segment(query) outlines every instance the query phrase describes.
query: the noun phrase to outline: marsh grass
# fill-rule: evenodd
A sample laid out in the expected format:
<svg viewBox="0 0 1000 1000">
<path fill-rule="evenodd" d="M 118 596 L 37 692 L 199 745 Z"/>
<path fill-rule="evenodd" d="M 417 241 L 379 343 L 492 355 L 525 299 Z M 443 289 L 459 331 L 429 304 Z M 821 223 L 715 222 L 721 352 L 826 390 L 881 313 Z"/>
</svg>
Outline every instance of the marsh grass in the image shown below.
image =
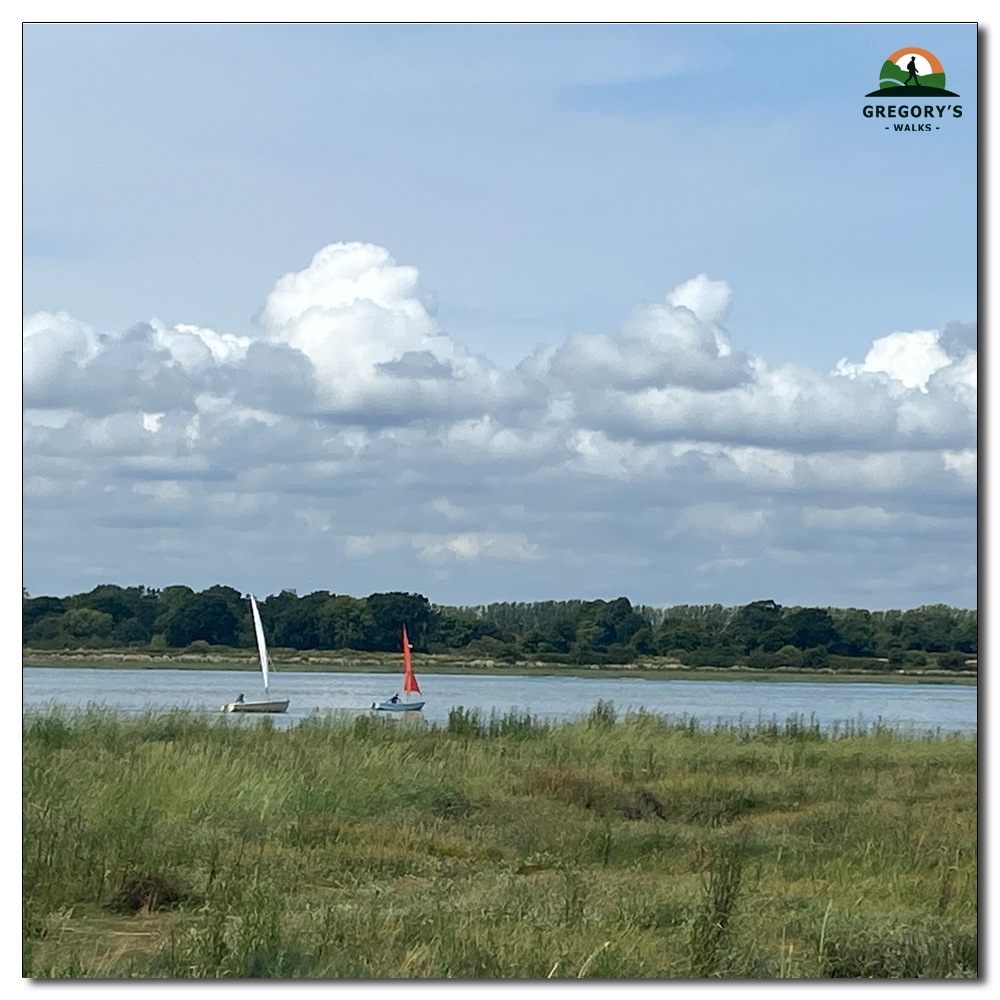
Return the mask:
<svg viewBox="0 0 1000 1000">
<path fill-rule="evenodd" d="M 712 728 L 637 712 L 621 718 L 609 702 L 572 724 L 552 725 L 518 712 L 489 716 L 456 707 L 444 729 L 373 717 L 312 719 L 287 731 L 180 711 L 131 717 L 100 709 L 30 713 L 23 720 L 23 971 L 33 977 L 608 978 L 956 978 L 977 976 L 977 746 L 961 738 L 906 738 L 882 726 L 823 734 L 812 720 Z"/>
</svg>

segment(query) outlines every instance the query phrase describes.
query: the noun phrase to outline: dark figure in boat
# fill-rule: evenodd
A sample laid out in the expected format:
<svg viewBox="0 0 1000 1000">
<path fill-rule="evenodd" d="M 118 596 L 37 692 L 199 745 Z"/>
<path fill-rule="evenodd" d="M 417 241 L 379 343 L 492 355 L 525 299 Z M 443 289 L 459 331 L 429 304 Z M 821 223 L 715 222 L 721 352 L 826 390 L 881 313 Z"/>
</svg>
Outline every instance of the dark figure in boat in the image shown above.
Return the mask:
<svg viewBox="0 0 1000 1000">
<path fill-rule="evenodd" d="M 235 703 L 240 704 L 244 703 L 244 694 L 242 693 L 240 694 L 239 694 L 235 701 Z"/>
<path fill-rule="evenodd" d="M 399 697 L 398 693 L 395 693 L 389 701 L 390 703 L 395 704 L 399 702 Z"/>
</svg>

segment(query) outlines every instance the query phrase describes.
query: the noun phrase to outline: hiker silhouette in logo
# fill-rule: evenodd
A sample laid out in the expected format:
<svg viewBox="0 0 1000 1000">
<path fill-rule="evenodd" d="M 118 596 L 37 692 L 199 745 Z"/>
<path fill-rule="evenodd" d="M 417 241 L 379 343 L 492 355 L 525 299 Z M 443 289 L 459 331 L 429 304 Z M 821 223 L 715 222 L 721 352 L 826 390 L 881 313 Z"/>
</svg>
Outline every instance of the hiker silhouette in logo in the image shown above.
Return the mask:
<svg viewBox="0 0 1000 1000">
<path fill-rule="evenodd" d="M 918 75 L 915 59 L 915 55 L 911 55 L 911 58 L 906 67 L 910 75 L 904 83 L 904 86 L 908 86 L 911 79 L 913 80 L 915 85 L 920 85 L 917 79 Z"/>
</svg>

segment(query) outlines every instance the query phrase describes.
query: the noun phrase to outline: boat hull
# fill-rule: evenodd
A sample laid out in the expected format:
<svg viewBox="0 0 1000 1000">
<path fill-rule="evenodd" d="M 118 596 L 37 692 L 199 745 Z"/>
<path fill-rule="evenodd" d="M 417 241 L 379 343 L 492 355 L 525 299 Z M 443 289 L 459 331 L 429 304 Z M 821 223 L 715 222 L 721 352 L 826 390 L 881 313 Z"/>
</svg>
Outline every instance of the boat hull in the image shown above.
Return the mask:
<svg viewBox="0 0 1000 1000">
<path fill-rule="evenodd" d="M 221 711 L 228 713 L 234 712 L 245 713 L 283 713 L 288 709 L 289 701 L 257 702 L 235 702 L 226 704 L 221 707 Z"/>
<path fill-rule="evenodd" d="M 419 711 L 425 706 L 424 700 L 419 702 L 396 702 L 398 703 L 386 702 L 380 703 L 374 706 L 377 711 L 396 712 Z"/>
</svg>

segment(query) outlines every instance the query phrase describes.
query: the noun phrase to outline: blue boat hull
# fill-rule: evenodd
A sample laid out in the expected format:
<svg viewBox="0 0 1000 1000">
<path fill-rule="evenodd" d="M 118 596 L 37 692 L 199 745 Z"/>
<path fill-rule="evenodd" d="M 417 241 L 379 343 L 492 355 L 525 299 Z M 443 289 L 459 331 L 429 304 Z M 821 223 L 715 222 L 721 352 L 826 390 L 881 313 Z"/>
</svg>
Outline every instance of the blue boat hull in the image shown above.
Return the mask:
<svg viewBox="0 0 1000 1000">
<path fill-rule="evenodd" d="M 396 712 L 417 711 L 421 710 L 425 704 L 425 701 L 415 702 L 398 702 L 394 703 L 386 701 L 372 706 L 378 711 Z"/>
</svg>

